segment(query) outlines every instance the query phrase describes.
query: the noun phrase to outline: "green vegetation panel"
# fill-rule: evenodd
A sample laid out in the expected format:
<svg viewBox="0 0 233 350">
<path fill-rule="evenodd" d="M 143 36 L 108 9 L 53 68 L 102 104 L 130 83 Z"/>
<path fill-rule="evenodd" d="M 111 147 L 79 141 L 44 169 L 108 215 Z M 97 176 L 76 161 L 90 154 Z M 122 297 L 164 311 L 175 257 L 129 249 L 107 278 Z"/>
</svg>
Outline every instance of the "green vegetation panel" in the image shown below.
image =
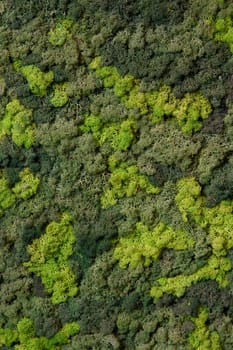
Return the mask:
<svg viewBox="0 0 233 350">
<path fill-rule="evenodd" d="M 78 59 L 87 77 L 95 81 L 84 97 L 88 103 L 97 96 L 87 98 L 97 87 L 112 93 L 129 112 L 129 116 L 119 121 L 106 121 L 100 107 L 99 113 L 94 113 L 84 104 L 83 122 L 76 127 L 82 138 L 90 134 L 95 146 L 106 156 L 107 180 L 99 192 L 100 210 L 104 211 L 122 205 L 131 199 L 137 201 L 138 196 L 149 195 L 155 199 L 163 195 L 163 188 L 154 185 L 146 174 L 141 173 L 134 152 L 144 122 L 154 124 L 176 123 L 185 135 L 192 137 L 195 133 L 201 131 L 203 124 L 213 111 L 212 105 L 199 88 L 185 93 L 181 97 L 177 97 L 172 85 L 161 83 L 158 88 L 142 89 L 144 82 L 130 74 L 121 74 L 116 67 L 103 64 L 99 53 L 85 47 L 84 41 L 75 37 L 76 23 L 69 18 L 62 18 L 47 33 L 48 45 L 62 67 L 72 66 L 72 61 L 64 60 L 59 61 L 59 51 L 66 45 L 79 45 Z M 180 297 L 184 295 L 187 288 L 203 280 L 214 280 L 222 287 L 226 287 L 229 282 L 226 274 L 233 268 L 228 254 L 233 247 L 233 224 L 232 201 L 224 200 L 212 208 L 208 208 L 199 183 L 194 177 L 186 176 L 177 181 L 177 192 L 174 201 L 185 225 L 193 225 L 202 229 L 207 236 L 210 253 L 204 265 L 190 274 L 180 274 L 166 277 L 158 277 L 150 293 L 155 302 L 166 293 Z M 73 217 L 64 210 L 59 222 L 53 221 L 46 226 L 44 233 L 26 247 L 31 259 L 23 263 L 27 270 L 40 278 L 54 305 L 78 300 L 78 291 L 76 277 L 70 266 L 70 260 L 75 242 Z M 150 227 L 142 221 L 137 221 L 128 234 L 113 241 L 113 261 L 117 260 L 121 268 L 129 267 L 130 274 L 136 268 L 148 269 L 154 262 L 159 261 L 164 251 L 192 251 L 197 243 L 185 229 L 178 229 L 158 219 L 157 224 Z M 69 111 L 68 103 L 76 95 L 75 84 L 58 72 L 57 67 L 43 70 L 36 64 L 28 64 L 13 47 L 10 52 L 15 74 L 26 80 L 31 92 L 42 104 L 57 108 L 68 108 L 60 112 Z M 42 141 L 36 135 L 40 125 L 35 124 L 32 117 L 34 111 L 29 106 L 36 101 L 25 98 L 26 104 L 13 94 L 10 101 L 4 101 L 5 108 L 1 109 L 0 130 L 0 141 L 3 145 L 10 138 L 19 149 L 28 151 Z M 0 346 L 12 347 L 19 350 L 63 349 L 62 345 L 70 344 L 70 338 L 78 333 L 80 326 L 75 322 L 63 322 L 64 326 L 52 337 L 37 336 L 31 318 L 23 317 L 17 324 L 17 328 L 0 328 Z M 38 193 L 40 180 L 27 166 L 18 173 L 19 180 L 11 186 L 4 171 L 0 179 L 0 216 L 17 203 L 31 198 Z M 188 334 L 188 342 L 194 349 L 205 350 L 221 350 L 219 334 L 208 327 L 207 322 L 210 312 L 205 308 L 200 308 L 197 317 L 188 317 L 194 326 L 194 330 Z M 215 20 L 208 18 L 207 23 L 212 25 L 211 33 L 213 42 L 224 42 L 233 53 L 232 17 L 223 11 Z M 159 344 L 166 346 L 166 337 L 161 330 L 158 338 L 163 339 L 161 343 L 149 343 L 148 334 L 155 332 L 156 326 L 147 325 L 141 333 L 137 333 L 135 343 L 141 339 L 142 348 L 162 349 Z M 122 324 L 130 324 L 130 316 L 122 312 Z M 109 342 L 115 350 L 120 346 L 113 336 Z M 130 331 L 134 335 L 140 324 L 136 322 Z M 1 80 L 0 93 L 4 93 L 5 81 Z M 101 36 L 92 39 L 91 45 L 100 40 Z M 124 346 L 128 349 L 133 349 L 132 343 Z M 66 154 L 71 148 L 63 145 Z M 219 1 L 219 7 L 224 6 L 224 1 Z M 88 339 L 84 348 L 89 348 Z M 95 344 L 95 349 L 104 348 Z M 81 20 L 80 29 L 85 26 Z M 151 329 L 147 335 L 146 328 Z M 44 52 L 41 57 L 47 57 Z M 117 327 L 120 322 L 118 316 Z"/>
</svg>

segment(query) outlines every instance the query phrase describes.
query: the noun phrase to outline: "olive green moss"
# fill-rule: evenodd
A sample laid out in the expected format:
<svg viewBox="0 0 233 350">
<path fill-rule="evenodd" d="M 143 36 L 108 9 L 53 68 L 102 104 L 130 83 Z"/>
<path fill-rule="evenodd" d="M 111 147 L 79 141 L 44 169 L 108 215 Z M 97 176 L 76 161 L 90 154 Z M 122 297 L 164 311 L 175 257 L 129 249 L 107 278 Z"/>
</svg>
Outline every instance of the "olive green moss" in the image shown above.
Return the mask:
<svg viewBox="0 0 233 350">
<path fill-rule="evenodd" d="M 9 208 L 14 204 L 16 199 L 14 193 L 12 193 L 11 188 L 10 190 L 9 184 L 6 178 L 2 177 L 0 179 L 0 216 L 2 216 L 4 211 Z"/>
<path fill-rule="evenodd" d="M 0 256 L 0 327 L 5 336 L 15 340 L 2 346 L 4 350 L 16 348 L 37 349 L 51 347 L 63 350 L 114 349 L 192 350 L 196 346 L 188 341 L 189 335 L 197 329 L 194 319 L 199 318 L 199 307 L 208 306 L 210 311 L 208 320 L 200 322 L 200 333 L 205 333 L 201 339 L 197 333 L 192 337 L 198 340 L 198 345 L 214 347 L 211 332 L 216 329 L 221 337 L 222 348 L 231 349 L 233 344 L 232 299 L 232 245 L 231 204 L 233 196 L 232 175 L 232 81 L 232 58 L 229 38 L 230 28 L 217 30 L 215 23 L 218 19 L 232 18 L 232 1 L 198 0 L 186 1 L 144 0 L 126 1 L 122 8 L 122 1 L 88 0 L 71 1 L 57 0 L 35 2 L 9 1 L 0 1 L 0 117 L 4 120 L 7 104 L 16 100 L 34 115 L 26 126 L 18 119 L 14 140 L 11 129 L 0 140 L 1 195 Z M 52 339 L 63 326 L 78 321 L 81 331 L 64 343 L 54 340 L 53 345 L 42 339 Z M 30 125 L 37 136 L 26 145 L 23 136 Z M 201 189 L 199 194 L 192 193 L 195 183 L 180 181 L 194 176 Z M 72 220 L 66 226 L 58 214 L 66 212 L 72 214 Z M 93 58 L 102 56 L 94 69 L 87 68 Z M 26 328 L 28 339 L 23 334 L 18 338 L 18 329 Z M 34 257 L 44 259 L 45 268 L 40 261 L 29 261 Z M 52 238 L 46 232 L 53 222 L 52 233 Z M 24 317 L 33 320 L 33 331 L 29 320 L 21 323 Z M 28 246 L 34 248 L 33 254 L 26 250 Z M 103 200 L 108 190 L 109 194 L 104 206 Z M 22 263 L 31 263 L 32 271 Z M 32 176 L 23 169 L 30 169 Z M 151 287 L 155 294 L 150 296 Z M 46 251 L 42 254 L 42 245 Z"/>
</svg>

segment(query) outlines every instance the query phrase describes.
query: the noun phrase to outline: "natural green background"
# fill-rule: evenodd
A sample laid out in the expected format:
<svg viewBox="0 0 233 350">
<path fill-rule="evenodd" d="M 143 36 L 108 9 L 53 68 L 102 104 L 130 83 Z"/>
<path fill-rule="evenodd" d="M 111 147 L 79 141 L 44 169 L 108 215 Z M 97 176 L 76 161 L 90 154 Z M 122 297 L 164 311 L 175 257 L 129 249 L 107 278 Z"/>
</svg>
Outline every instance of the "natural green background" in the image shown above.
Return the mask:
<svg viewBox="0 0 233 350">
<path fill-rule="evenodd" d="M 233 5 L 231 0 L 114 0 L 63 0 L 21 1 L 1 0 L 0 5 L 0 350 L 7 350 L 110 350 L 114 349 L 137 350 L 233 350 L 233 55 Z"/>
</svg>

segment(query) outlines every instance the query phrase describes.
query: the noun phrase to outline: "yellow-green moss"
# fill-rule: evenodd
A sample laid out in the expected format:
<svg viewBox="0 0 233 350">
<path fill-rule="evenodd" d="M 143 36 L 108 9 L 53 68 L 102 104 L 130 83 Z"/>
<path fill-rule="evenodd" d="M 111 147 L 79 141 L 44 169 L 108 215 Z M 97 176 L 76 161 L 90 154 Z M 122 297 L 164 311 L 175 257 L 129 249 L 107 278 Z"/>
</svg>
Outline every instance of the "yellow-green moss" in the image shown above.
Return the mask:
<svg viewBox="0 0 233 350">
<path fill-rule="evenodd" d="M 137 108 L 140 112 L 141 115 L 147 115 L 150 119 L 156 123 L 161 122 L 167 116 L 173 117 L 180 126 L 183 132 L 188 134 L 200 130 L 202 126 L 202 120 L 208 118 L 212 110 L 211 106 L 208 100 L 202 95 L 200 91 L 192 93 L 186 93 L 183 98 L 180 99 L 176 98 L 169 86 L 164 85 L 157 91 L 153 91 L 144 93 L 140 89 L 140 80 L 136 79 L 132 76 L 128 74 L 122 77 L 118 72 L 116 68 L 111 66 L 101 66 L 101 57 L 97 57 L 90 63 L 89 68 L 96 71 L 97 76 L 103 79 L 103 85 L 107 88 L 113 88 L 114 92 L 129 109 Z"/>
<path fill-rule="evenodd" d="M 190 317 L 195 326 L 195 327 L 194 331 L 190 333 L 188 338 L 189 342 L 193 347 L 194 349 L 201 350 L 221 350 L 222 348 L 220 342 L 220 338 L 219 334 L 215 331 L 211 331 L 207 325 L 206 324 L 206 323 L 208 319 L 209 312 L 207 308 L 201 308 L 199 311 L 198 317 Z"/>
<path fill-rule="evenodd" d="M 73 273 L 69 265 L 69 258 L 72 254 L 72 250 L 75 239 L 73 227 L 71 223 L 72 219 L 70 215 L 66 213 L 64 213 L 61 218 L 61 222 L 51 222 L 47 227 L 44 235 L 37 239 L 28 247 L 28 251 L 31 256 L 30 261 L 24 263 L 30 272 L 32 272 L 41 277 L 43 283 L 46 289 L 51 295 L 52 303 L 57 304 L 66 301 L 68 297 L 72 297 L 76 295 L 78 289 L 76 285 L 75 275 Z"/>
<path fill-rule="evenodd" d="M 227 251 L 233 247 L 233 201 L 223 201 L 212 209 L 205 206 L 206 199 L 201 194 L 201 187 L 194 177 L 181 178 L 177 183 L 178 192 L 176 196 L 176 203 L 180 211 L 185 222 L 191 221 L 206 230 L 206 234 L 209 240 L 212 251 L 212 255 L 208 259 L 205 265 L 190 275 L 186 275 L 182 274 L 174 277 L 164 277 L 157 280 L 158 286 L 151 287 L 151 296 L 156 300 L 162 296 L 165 293 L 173 294 L 179 297 L 183 295 L 187 287 L 202 280 L 206 280 L 208 279 L 215 280 L 221 287 L 225 287 L 228 283 L 226 276 L 227 272 L 231 270 L 232 266 L 230 260 L 226 257 Z"/>
<path fill-rule="evenodd" d="M 74 22 L 70 19 L 66 18 L 66 19 L 59 20 L 54 29 L 52 29 L 51 28 L 48 34 L 48 40 L 52 45 L 57 46 L 63 46 L 67 39 L 69 39 L 71 36 L 71 30 L 73 23 Z"/>
<path fill-rule="evenodd" d="M 103 194 L 101 198 L 101 202 L 102 208 L 106 208 L 117 203 L 118 198 L 129 197 L 133 196 L 138 192 L 136 191 L 142 190 L 149 194 L 157 194 L 161 191 L 159 188 L 152 185 L 149 181 L 147 177 L 143 175 L 140 175 L 138 167 L 134 165 L 129 166 L 124 161 L 118 165 L 110 166 L 111 174 L 109 180 L 109 184 L 104 190 Z M 110 157 L 110 164 L 114 164 L 113 163 Z"/>
<path fill-rule="evenodd" d="M 50 103 L 55 107 L 61 107 L 65 105 L 68 102 L 69 98 L 67 91 L 68 83 L 64 83 L 60 84 L 55 84 L 54 87 L 54 91 L 52 96 L 50 99 Z"/>
<path fill-rule="evenodd" d="M 231 53 L 233 53 L 233 22 L 231 17 L 228 16 L 224 18 L 219 18 L 216 20 L 215 27 L 216 32 L 214 38 L 214 40 L 223 42 L 227 43 L 230 49 Z"/>
<path fill-rule="evenodd" d="M 33 196 L 37 191 L 38 187 L 40 183 L 40 179 L 35 175 L 31 172 L 29 168 L 25 168 L 19 173 L 20 181 L 16 183 L 16 184 L 12 189 L 13 192 L 17 198 L 23 199 L 27 199 Z"/>
<path fill-rule="evenodd" d="M 0 216 L 2 216 L 4 212 L 14 204 L 17 198 L 26 200 L 33 196 L 36 192 L 38 188 L 40 181 L 38 177 L 34 175 L 30 172 L 29 168 L 25 168 L 19 173 L 20 181 L 16 183 L 14 187 L 10 188 L 9 184 L 4 174 L 1 174 L 0 181 Z"/>
<path fill-rule="evenodd" d="M 201 187 L 194 177 L 188 177 L 179 180 L 177 184 L 178 192 L 176 196 L 176 202 L 179 209 L 185 222 L 189 220 L 193 221 L 198 225 L 206 229 L 209 237 L 213 252 L 217 256 L 221 256 L 226 255 L 227 251 L 233 247 L 233 201 L 223 201 L 211 209 L 205 206 L 206 200 L 201 194 Z"/>
<path fill-rule="evenodd" d="M 25 107 L 21 103 L 18 99 L 14 99 L 6 105 L 5 113 L 3 117 L 0 121 L 0 138 L 4 136 L 4 135 L 8 135 L 12 137 L 12 139 L 17 146 L 23 146 L 26 148 L 30 148 L 34 144 L 35 140 L 35 126 L 32 120 L 32 110 Z"/>
<path fill-rule="evenodd" d="M 21 61 L 15 61 L 13 65 L 16 71 L 21 73 L 26 79 L 28 82 L 30 90 L 36 95 L 40 96 L 44 96 L 47 92 L 47 88 L 50 86 L 54 79 L 54 74 L 52 71 L 46 72 L 42 72 L 38 67 L 34 65 L 30 65 L 22 66 L 22 65 Z"/>
<path fill-rule="evenodd" d="M 155 302 L 165 293 L 174 295 L 180 297 L 184 294 L 186 289 L 192 285 L 192 284 L 197 283 L 202 280 L 216 280 L 221 287 L 226 287 L 228 283 L 226 277 L 226 273 L 231 270 L 232 266 L 230 260 L 224 257 L 218 257 L 214 255 L 211 255 L 206 264 L 195 272 L 189 275 L 180 274 L 174 277 L 162 277 L 157 280 L 157 285 L 152 287 L 150 294 Z"/>
<path fill-rule="evenodd" d="M 65 324 L 53 337 L 49 338 L 43 337 L 44 336 L 38 337 L 36 336 L 32 320 L 28 318 L 24 317 L 18 322 L 16 330 L 12 329 L 5 328 L 0 328 L 0 346 L 8 346 L 6 347 L 14 346 L 15 350 L 57 350 L 61 349 L 61 346 L 70 343 L 70 338 L 78 333 L 80 328 L 79 324 L 75 322 Z"/>
<path fill-rule="evenodd" d="M 130 146 L 135 138 L 135 135 L 138 128 L 137 123 L 133 118 L 129 118 L 121 122 L 109 123 L 104 125 L 102 121 L 101 116 L 96 116 L 92 114 L 85 116 L 84 124 L 80 126 L 80 130 L 84 132 L 90 132 L 98 143 L 99 145 L 103 145 L 104 143 L 108 143 L 113 150 L 127 150 Z"/>
<path fill-rule="evenodd" d="M 166 248 L 178 250 L 182 250 L 190 248 L 194 245 L 194 241 L 189 237 L 188 237 L 187 233 L 180 230 L 176 230 L 172 228 L 161 222 L 157 225 L 151 230 L 145 225 L 141 222 L 136 223 L 136 228 L 129 236 L 120 238 L 113 255 L 115 259 L 119 260 L 119 264 L 121 268 L 125 268 L 128 264 L 130 268 L 135 268 L 140 265 L 149 266 L 153 260 L 158 259 L 162 251 Z"/>
</svg>

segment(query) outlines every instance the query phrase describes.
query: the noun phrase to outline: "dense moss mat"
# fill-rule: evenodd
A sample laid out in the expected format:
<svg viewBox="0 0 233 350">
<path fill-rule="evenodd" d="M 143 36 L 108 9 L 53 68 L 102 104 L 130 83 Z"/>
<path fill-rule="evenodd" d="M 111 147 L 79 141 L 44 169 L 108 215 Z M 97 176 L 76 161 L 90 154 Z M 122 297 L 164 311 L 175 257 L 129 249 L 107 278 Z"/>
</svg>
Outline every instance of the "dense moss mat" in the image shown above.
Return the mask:
<svg viewBox="0 0 233 350">
<path fill-rule="evenodd" d="M 146 0 L 89 0 L 16 1 L 2 0 L 0 6 L 0 347 L 4 350 L 22 349 L 101 350 L 123 349 L 128 350 L 170 350 L 215 349 L 231 350 L 233 346 L 233 240 L 232 236 L 233 170 L 233 92 L 232 28 L 233 6 L 231 0 L 172 0 L 168 1 Z"/>
</svg>

